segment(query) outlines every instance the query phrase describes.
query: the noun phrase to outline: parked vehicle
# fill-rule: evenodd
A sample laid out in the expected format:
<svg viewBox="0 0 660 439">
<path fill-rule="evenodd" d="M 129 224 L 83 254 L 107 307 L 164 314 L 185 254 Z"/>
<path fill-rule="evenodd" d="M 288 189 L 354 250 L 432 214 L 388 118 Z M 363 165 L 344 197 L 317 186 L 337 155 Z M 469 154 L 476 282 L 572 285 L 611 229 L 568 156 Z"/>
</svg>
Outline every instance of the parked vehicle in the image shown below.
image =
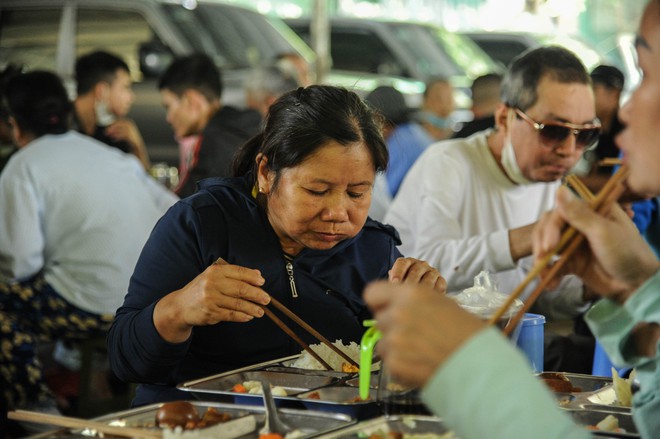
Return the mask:
<svg viewBox="0 0 660 439">
<path fill-rule="evenodd" d="M 554 35 L 508 32 L 481 32 L 467 32 L 463 34 L 471 39 L 493 58 L 506 65 L 510 63 L 513 58 L 525 50 L 543 45 L 556 44 L 567 48 L 575 53 L 582 61 L 586 67 L 590 71 L 599 64 L 607 64 L 616 66 L 623 72 L 626 78 L 624 92 L 621 99 L 626 100 L 630 92 L 635 89 L 641 78 L 639 71 L 636 65 L 636 54 L 634 46 L 634 34 L 620 34 L 614 39 L 616 43 L 606 50 L 598 49 L 577 37 L 562 35 Z"/>
<path fill-rule="evenodd" d="M 0 68 L 9 63 L 21 64 L 30 69 L 49 69 L 57 72 L 70 84 L 76 57 L 96 49 L 108 50 L 123 57 L 134 75 L 136 98 L 130 117 L 134 118 L 142 132 L 153 162 L 165 161 L 173 165 L 178 164 L 178 151 L 172 132 L 165 120 L 165 112 L 161 105 L 156 83 L 157 76 L 164 71 L 173 57 L 194 52 L 208 53 L 222 70 L 224 87 L 223 103 L 243 105 L 243 79 L 250 67 L 274 59 L 281 53 L 299 53 L 309 61 L 314 56 L 309 47 L 278 19 L 264 16 L 253 10 L 214 1 L 131 0 L 4 0 L 0 3 Z"/>
<path fill-rule="evenodd" d="M 604 61 L 603 56 L 579 38 L 570 36 L 535 34 L 519 32 L 484 32 L 465 32 L 464 35 L 470 38 L 486 52 L 492 58 L 497 60 L 507 66 L 514 58 L 525 50 L 543 45 L 559 45 L 565 47 L 575 53 L 582 61 L 589 70 Z"/>
<path fill-rule="evenodd" d="M 380 85 L 392 85 L 406 95 L 408 105 L 415 107 L 420 104 L 425 82 L 433 77 L 444 77 L 449 79 L 456 89 L 456 100 L 459 108 L 470 108 L 469 87 L 474 78 L 485 73 L 502 71 L 501 65 L 495 62 L 469 39 L 430 24 L 334 17 L 330 19 L 330 46 L 332 65 L 328 82 L 350 83 L 351 78 L 361 77 L 359 87 L 369 91 Z M 310 19 L 289 19 L 285 22 L 306 41 L 310 42 Z M 368 82 L 363 78 L 373 78 L 373 82 Z"/>
</svg>

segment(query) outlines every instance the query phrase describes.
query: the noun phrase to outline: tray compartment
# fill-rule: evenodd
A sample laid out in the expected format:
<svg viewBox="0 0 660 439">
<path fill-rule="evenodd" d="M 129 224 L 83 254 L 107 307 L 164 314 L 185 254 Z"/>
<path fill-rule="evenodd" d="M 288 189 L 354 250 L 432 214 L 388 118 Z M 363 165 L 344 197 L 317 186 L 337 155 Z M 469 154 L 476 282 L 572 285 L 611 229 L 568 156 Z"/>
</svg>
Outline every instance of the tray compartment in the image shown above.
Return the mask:
<svg viewBox="0 0 660 439">
<path fill-rule="evenodd" d="M 411 415 L 401 415 L 399 416 L 383 416 L 365 421 L 325 434 L 319 436 L 320 438 L 329 439 L 341 438 L 354 439 L 362 439 L 368 437 L 380 437 L 387 439 L 387 432 L 396 432 L 404 434 L 434 434 L 439 439 L 458 439 L 442 422 L 438 417 L 433 416 Z"/>
<path fill-rule="evenodd" d="M 307 438 L 339 429 L 355 423 L 354 419 L 344 414 L 320 412 L 316 411 L 288 409 L 284 408 L 278 411 L 283 420 L 294 428 L 301 430 L 303 438 Z M 111 425 L 155 429 L 155 416 L 161 404 L 159 403 L 106 415 L 93 419 L 96 421 L 105 422 Z M 259 439 L 258 431 L 264 424 L 265 416 L 263 407 L 251 405 L 245 406 L 212 402 L 190 401 L 197 409 L 201 416 L 207 408 L 212 407 L 221 412 L 230 414 L 233 419 L 249 415 L 255 415 L 257 422 L 257 429 L 252 433 L 242 436 L 241 439 Z M 56 430 L 49 436 L 40 436 L 46 439 L 52 439 L 84 437 L 100 437 L 93 430 L 69 431 Z"/>
</svg>

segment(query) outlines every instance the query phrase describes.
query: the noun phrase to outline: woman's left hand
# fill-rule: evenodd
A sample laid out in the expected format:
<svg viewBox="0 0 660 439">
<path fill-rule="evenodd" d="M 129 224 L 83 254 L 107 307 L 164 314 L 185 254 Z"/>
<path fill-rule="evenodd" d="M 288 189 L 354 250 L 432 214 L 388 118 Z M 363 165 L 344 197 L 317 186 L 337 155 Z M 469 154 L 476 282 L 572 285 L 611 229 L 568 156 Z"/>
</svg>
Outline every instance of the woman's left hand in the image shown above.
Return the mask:
<svg viewBox="0 0 660 439">
<path fill-rule="evenodd" d="M 426 285 L 442 293 L 446 293 L 446 281 L 441 275 L 439 271 L 432 267 L 426 262 L 418 259 L 401 257 L 396 260 L 388 273 L 388 277 L 391 282 L 401 282 L 413 284 L 421 284 Z"/>
</svg>

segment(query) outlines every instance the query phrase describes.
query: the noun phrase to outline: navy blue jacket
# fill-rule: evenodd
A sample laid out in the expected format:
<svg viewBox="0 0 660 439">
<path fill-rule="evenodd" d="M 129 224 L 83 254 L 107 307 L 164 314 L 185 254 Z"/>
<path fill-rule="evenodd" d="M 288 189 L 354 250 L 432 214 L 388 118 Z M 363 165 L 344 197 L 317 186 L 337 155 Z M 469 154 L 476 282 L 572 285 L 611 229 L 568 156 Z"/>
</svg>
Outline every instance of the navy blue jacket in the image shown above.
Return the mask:
<svg viewBox="0 0 660 439">
<path fill-rule="evenodd" d="M 302 348 L 266 317 L 243 323 L 224 322 L 211 326 L 195 327 L 191 336 L 185 343 L 173 344 L 162 339 L 156 331 L 152 318 L 153 308 L 160 298 L 183 287 L 220 257 L 233 264 L 260 270 L 266 282 L 263 289 L 288 307 L 330 340 L 359 341 L 364 331 L 361 321 L 371 316 L 361 296 L 367 282 L 384 278 L 396 259 L 401 255 L 396 247 L 400 242 L 394 229 L 368 219 L 360 233 L 328 250 L 303 249 L 293 260 L 293 275 L 298 295 L 294 298 L 280 243 L 264 213 L 251 195 L 251 188 L 246 178 L 215 178 L 202 181 L 199 193 L 180 201 L 170 209 L 155 227 L 139 258 L 123 305 L 118 311 L 108 337 L 109 357 L 113 371 L 124 381 L 146 383 L 138 391 L 135 405 L 190 397 L 172 389 L 182 382 L 298 353 Z M 306 343 L 317 343 L 312 337 L 287 319 L 283 318 Z"/>
</svg>

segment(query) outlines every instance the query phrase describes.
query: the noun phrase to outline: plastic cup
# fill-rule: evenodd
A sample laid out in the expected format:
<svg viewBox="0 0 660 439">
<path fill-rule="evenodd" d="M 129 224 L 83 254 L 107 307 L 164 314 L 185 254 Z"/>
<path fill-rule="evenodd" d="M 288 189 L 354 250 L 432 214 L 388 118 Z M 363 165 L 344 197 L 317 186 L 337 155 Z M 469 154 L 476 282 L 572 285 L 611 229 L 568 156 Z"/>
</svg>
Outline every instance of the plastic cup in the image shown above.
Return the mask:
<svg viewBox="0 0 660 439">
<path fill-rule="evenodd" d="M 517 340 L 517 345 L 524 353 L 529 360 L 532 367 L 535 372 L 542 372 L 544 361 L 544 332 L 545 316 L 531 313 L 526 313 L 521 323 L 520 333 Z"/>
</svg>

